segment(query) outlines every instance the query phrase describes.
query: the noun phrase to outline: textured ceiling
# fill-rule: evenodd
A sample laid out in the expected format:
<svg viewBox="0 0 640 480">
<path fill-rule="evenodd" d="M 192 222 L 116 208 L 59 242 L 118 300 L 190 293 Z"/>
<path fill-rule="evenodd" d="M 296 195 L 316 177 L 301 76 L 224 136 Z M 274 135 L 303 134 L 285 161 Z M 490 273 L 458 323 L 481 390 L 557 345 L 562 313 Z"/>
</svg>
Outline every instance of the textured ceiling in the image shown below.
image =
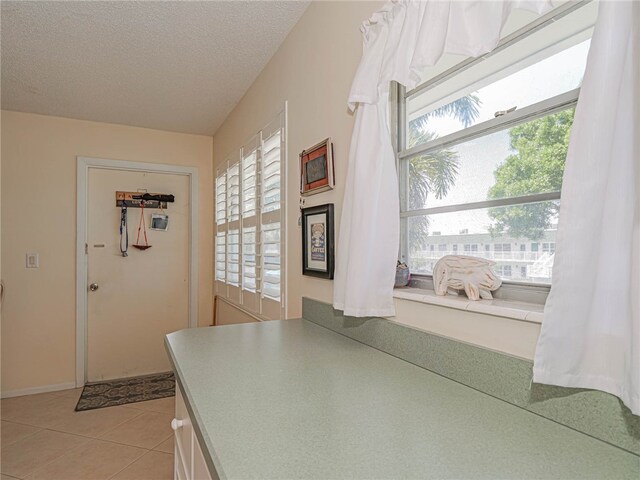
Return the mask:
<svg viewBox="0 0 640 480">
<path fill-rule="evenodd" d="M 1 4 L 1 100 L 3 109 L 201 134 L 213 134 L 255 79 L 307 7 L 309 1 L 253 1 L 163 2 L 132 1 L 36 2 L 3 0 Z"/>
</svg>

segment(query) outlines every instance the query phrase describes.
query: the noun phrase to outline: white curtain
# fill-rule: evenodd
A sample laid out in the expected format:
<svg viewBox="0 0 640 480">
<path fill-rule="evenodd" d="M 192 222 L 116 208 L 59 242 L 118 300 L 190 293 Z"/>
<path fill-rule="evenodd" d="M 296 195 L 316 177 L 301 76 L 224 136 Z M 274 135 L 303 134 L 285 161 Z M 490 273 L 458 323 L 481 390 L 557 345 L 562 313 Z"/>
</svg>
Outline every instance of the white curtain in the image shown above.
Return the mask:
<svg viewBox="0 0 640 480">
<path fill-rule="evenodd" d="M 393 316 L 395 312 L 392 295 L 399 244 L 399 201 L 397 173 L 387 120 L 389 85 L 393 79 L 411 89 L 422 81 L 421 73 L 425 67 L 433 65 L 446 53 L 476 56 L 489 52 L 498 44 L 502 28 L 513 8 L 524 8 L 540 14 L 552 7 L 549 1 L 521 0 L 473 1 L 441 0 L 415 1 L 390 1 L 363 24 L 363 56 L 355 77 L 349 99 L 349 106 L 355 110 L 356 121 L 351 143 L 344 201 L 338 240 L 334 288 L 334 307 L 350 316 Z"/>
<path fill-rule="evenodd" d="M 534 382 L 602 390 L 618 396 L 636 415 L 640 415 L 640 77 L 639 69 L 640 57 L 640 4 L 636 1 L 602 1 L 576 110 L 564 175 L 551 291 L 545 307 L 544 318 L 534 361 Z"/>
</svg>

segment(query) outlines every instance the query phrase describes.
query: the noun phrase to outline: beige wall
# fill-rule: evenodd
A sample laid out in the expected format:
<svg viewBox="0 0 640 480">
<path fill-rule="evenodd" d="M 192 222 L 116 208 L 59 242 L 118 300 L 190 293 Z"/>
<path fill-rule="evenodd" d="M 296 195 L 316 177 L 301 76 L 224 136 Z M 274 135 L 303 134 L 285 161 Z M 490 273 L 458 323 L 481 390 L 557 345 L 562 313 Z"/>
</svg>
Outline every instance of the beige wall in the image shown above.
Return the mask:
<svg viewBox="0 0 640 480">
<path fill-rule="evenodd" d="M 305 198 L 307 206 L 333 202 L 335 206 L 337 226 L 341 214 L 349 146 L 354 118 L 348 111 L 346 103 L 351 83 L 362 53 L 362 41 L 359 27 L 383 2 L 352 2 L 313 2 L 244 97 L 214 136 L 214 165 L 222 162 L 228 154 L 238 148 L 278 112 L 285 101 L 289 102 L 288 135 L 287 197 L 288 201 L 287 226 L 288 301 L 287 318 L 300 317 L 302 295 L 331 303 L 333 282 L 301 275 L 301 233 L 298 224 L 299 181 L 298 152 L 329 136 L 334 140 L 336 189 Z M 532 357 L 539 325 L 480 314 L 456 311 L 397 299 L 395 321 L 506 352 L 527 358 Z M 225 309 L 225 315 L 234 315 L 232 310 Z"/>
<path fill-rule="evenodd" d="M 199 325 L 210 325 L 212 309 L 212 170 L 211 166 L 212 137 L 182 134 L 132 127 L 13 112 L 3 111 L 1 120 L 2 150 L 2 278 L 6 286 L 2 322 L 2 392 L 7 392 L 75 382 L 75 306 L 76 156 L 82 156 L 192 166 L 198 166 L 200 215 L 199 232 Z M 40 269 L 25 269 L 25 252 L 39 252 Z"/>
<path fill-rule="evenodd" d="M 258 321 L 255 317 L 240 310 L 234 305 L 219 297 L 216 303 L 216 325 L 228 325 L 240 323 L 253 323 Z"/>
<path fill-rule="evenodd" d="M 331 302 L 333 282 L 301 275 L 301 230 L 298 224 L 299 180 L 298 153 L 327 137 L 332 137 L 334 149 L 336 186 L 335 190 L 306 197 L 306 206 L 334 203 L 336 224 L 340 217 L 350 139 L 354 118 L 347 111 L 347 99 L 353 77 L 362 52 L 362 42 L 359 26 L 372 12 L 381 6 L 383 2 L 313 2 L 241 101 L 214 136 L 214 165 L 218 164 L 259 130 L 283 108 L 284 102 L 288 100 L 287 230 L 287 269 L 288 299 L 287 318 L 299 317 L 301 313 L 301 299 L 304 295 Z"/>
</svg>

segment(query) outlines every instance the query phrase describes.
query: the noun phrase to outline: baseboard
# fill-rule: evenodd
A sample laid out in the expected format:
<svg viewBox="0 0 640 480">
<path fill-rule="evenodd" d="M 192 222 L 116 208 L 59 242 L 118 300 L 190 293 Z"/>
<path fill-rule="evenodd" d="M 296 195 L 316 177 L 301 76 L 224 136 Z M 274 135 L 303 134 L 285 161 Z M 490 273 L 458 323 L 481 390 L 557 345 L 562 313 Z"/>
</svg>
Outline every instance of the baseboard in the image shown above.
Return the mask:
<svg viewBox="0 0 640 480">
<path fill-rule="evenodd" d="M 53 392 L 62 390 L 66 390 L 76 388 L 75 382 L 67 382 L 69 383 L 64 383 L 52 385 L 48 385 L 23 389 L 8 391 L 2 391 L 0 395 L 2 399 L 34 394 Z"/>
</svg>

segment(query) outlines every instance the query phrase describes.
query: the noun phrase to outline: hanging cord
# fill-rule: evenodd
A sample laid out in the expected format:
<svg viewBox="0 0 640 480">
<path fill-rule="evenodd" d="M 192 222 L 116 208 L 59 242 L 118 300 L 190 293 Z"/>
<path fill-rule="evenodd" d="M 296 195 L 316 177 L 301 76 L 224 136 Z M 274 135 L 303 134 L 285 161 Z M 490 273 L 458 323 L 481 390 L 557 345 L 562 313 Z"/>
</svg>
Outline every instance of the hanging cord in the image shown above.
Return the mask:
<svg viewBox="0 0 640 480">
<path fill-rule="evenodd" d="M 137 235 L 136 243 L 134 246 L 138 248 L 142 246 L 140 243 L 140 234 L 141 230 L 143 231 L 145 243 L 145 247 L 149 247 L 147 236 L 146 223 L 144 217 L 144 206 L 145 202 L 142 200 L 140 205 L 141 211 L 140 220 Z"/>
<path fill-rule="evenodd" d="M 120 250 L 123 257 L 127 257 L 128 255 L 127 250 L 128 252 L 129 239 L 128 235 L 127 212 L 127 207 L 123 200 L 123 204 L 121 208 L 120 231 Z M 124 249 L 123 246 L 123 239 L 124 241 Z"/>
</svg>

